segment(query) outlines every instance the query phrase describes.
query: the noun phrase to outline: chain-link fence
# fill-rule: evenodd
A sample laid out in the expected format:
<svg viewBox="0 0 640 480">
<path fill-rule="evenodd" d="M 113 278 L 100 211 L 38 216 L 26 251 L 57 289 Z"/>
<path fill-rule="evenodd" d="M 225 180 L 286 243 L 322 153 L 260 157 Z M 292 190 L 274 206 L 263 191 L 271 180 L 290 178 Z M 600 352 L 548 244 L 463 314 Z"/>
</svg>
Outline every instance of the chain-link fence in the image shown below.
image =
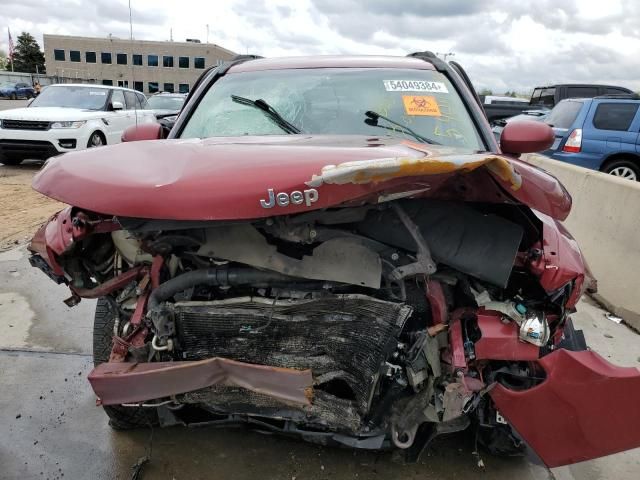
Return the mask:
<svg viewBox="0 0 640 480">
<path fill-rule="evenodd" d="M 59 75 L 48 75 L 14 72 L 8 72 L 0 71 L 0 84 L 10 82 L 19 82 L 26 83 L 33 85 L 38 81 L 42 86 L 60 83 L 97 83 L 97 79 L 91 79 Z"/>
</svg>

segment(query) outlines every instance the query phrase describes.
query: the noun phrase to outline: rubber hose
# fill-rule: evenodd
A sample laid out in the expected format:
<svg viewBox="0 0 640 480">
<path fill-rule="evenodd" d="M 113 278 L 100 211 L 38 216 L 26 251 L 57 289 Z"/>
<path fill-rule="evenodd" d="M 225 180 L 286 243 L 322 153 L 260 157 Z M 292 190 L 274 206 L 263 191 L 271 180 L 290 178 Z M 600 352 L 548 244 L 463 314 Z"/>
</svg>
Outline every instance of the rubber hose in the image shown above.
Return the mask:
<svg viewBox="0 0 640 480">
<path fill-rule="evenodd" d="M 222 286 L 252 285 L 266 283 L 270 285 L 288 283 L 308 282 L 308 280 L 288 276 L 277 272 L 263 271 L 245 267 L 236 267 L 232 268 L 210 268 L 191 271 L 175 277 L 163 283 L 151 293 L 148 303 L 148 309 L 151 310 L 178 293 L 197 285 Z"/>
</svg>

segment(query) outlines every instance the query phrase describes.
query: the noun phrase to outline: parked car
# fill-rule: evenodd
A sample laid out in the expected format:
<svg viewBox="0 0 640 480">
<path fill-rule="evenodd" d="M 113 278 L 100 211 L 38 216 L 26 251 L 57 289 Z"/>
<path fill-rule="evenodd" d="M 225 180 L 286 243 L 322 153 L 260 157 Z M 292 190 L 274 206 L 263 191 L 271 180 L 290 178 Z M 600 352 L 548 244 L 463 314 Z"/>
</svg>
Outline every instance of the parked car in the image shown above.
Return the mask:
<svg viewBox="0 0 640 480">
<path fill-rule="evenodd" d="M 616 367 L 589 349 L 570 318 L 591 277 L 575 241 L 560 223 L 570 213 L 571 197 L 555 177 L 513 157 L 517 154 L 545 149 L 553 142 L 552 128 L 538 121 L 507 124 L 498 147 L 464 70 L 425 51 L 405 57 L 333 56 L 251 60 L 244 56 L 204 73 L 166 140 L 158 123 L 128 128 L 121 145 L 70 154 L 49 161 L 33 180 L 35 190 L 70 205 L 41 228 L 30 242 L 31 263 L 71 290 L 70 306 L 85 298 L 98 298 L 94 324 L 94 368 L 88 379 L 115 429 L 197 423 L 226 425 L 239 422 L 311 441 L 367 449 L 398 448 L 413 462 L 435 436 L 473 427 L 480 442 L 494 453 L 519 454 L 526 441 L 547 465 L 556 467 L 640 446 L 640 370 Z"/>
<path fill-rule="evenodd" d="M 543 121 L 547 116 L 551 110 L 545 109 L 537 109 L 535 110 L 527 110 L 520 114 L 507 118 L 496 120 L 492 125 L 492 130 L 497 141 L 499 144 L 501 133 L 508 122 L 530 121 L 537 121 L 535 122 Z"/>
<path fill-rule="evenodd" d="M 163 92 L 153 95 L 148 98 L 148 103 L 149 107 L 154 113 L 158 119 L 177 115 L 183 107 L 187 94 Z"/>
<path fill-rule="evenodd" d="M 485 105 L 513 105 L 522 106 L 523 103 L 528 105 L 530 100 L 516 97 L 504 96 L 486 95 L 481 95 L 479 96 L 484 106 Z"/>
<path fill-rule="evenodd" d="M 491 124 L 495 124 L 498 120 L 515 116 L 524 113 L 528 110 L 538 110 L 547 111 L 554 107 L 560 101 L 567 98 L 588 98 L 608 94 L 629 94 L 634 93 L 630 90 L 623 87 L 607 85 L 583 84 L 560 84 L 548 86 L 538 87 L 534 89 L 528 105 L 508 104 L 487 104 L 483 106 L 488 119 Z"/>
<path fill-rule="evenodd" d="M 638 111 L 640 104 L 640 97 L 634 95 L 618 96 L 604 96 L 591 99 L 571 99 L 560 102 L 543 121 L 553 127 L 555 140 L 551 148 L 542 153 L 554 159 L 617 176 L 631 180 L 640 181 L 640 141 L 638 137 L 640 129 L 640 115 Z"/>
<path fill-rule="evenodd" d="M 0 98 L 4 98 L 8 99 L 15 100 L 19 98 L 32 98 L 35 96 L 35 92 L 34 88 L 30 85 L 26 83 L 5 82 L 5 83 L 0 84 Z"/>
<path fill-rule="evenodd" d="M 48 86 L 25 108 L 0 111 L 0 163 L 7 165 L 16 165 L 27 159 L 45 159 L 63 153 L 120 142 L 124 130 L 131 125 L 156 122 L 153 112 L 149 110 L 144 95 L 133 90 L 116 87 L 82 84 L 61 84 Z"/>
</svg>

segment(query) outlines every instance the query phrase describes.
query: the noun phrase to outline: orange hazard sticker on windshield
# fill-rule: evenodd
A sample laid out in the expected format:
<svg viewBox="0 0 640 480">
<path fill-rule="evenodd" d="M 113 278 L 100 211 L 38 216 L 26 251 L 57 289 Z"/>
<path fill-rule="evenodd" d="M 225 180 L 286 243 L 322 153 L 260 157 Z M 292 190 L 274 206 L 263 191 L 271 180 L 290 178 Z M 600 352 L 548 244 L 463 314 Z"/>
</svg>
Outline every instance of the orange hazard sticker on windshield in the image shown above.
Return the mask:
<svg viewBox="0 0 640 480">
<path fill-rule="evenodd" d="M 414 116 L 442 116 L 437 102 L 435 98 L 431 96 L 403 95 L 402 97 L 406 114 Z"/>
</svg>

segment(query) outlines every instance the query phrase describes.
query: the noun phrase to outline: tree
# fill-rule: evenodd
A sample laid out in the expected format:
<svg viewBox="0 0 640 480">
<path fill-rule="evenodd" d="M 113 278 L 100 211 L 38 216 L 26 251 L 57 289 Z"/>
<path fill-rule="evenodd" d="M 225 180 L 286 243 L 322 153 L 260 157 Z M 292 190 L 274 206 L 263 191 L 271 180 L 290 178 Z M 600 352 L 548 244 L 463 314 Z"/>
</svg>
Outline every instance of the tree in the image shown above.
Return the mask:
<svg viewBox="0 0 640 480">
<path fill-rule="evenodd" d="M 493 95 L 493 94 L 492 90 L 485 88 L 479 92 L 479 95 L 483 95 L 485 96 L 489 95 Z"/>
<path fill-rule="evenodd" d="M 14 51 L 13 60 L 13 70 L 17 72 L 34 73 L 45 73 L 44 55 L 34 37 L 30 34 L 26 32 L 22 32 L 18 37 Z M 11 70 L 11 66 L 9 63 L 6 67 L 7 70 Z"/>
<path fill-rule="evenodd" d="M 0 70 L 2 70 L 6 69 L 7 65 L 9 64 L 6 52 L 5 52 L 2 50 L 0 50 Z"/>
</svg>

